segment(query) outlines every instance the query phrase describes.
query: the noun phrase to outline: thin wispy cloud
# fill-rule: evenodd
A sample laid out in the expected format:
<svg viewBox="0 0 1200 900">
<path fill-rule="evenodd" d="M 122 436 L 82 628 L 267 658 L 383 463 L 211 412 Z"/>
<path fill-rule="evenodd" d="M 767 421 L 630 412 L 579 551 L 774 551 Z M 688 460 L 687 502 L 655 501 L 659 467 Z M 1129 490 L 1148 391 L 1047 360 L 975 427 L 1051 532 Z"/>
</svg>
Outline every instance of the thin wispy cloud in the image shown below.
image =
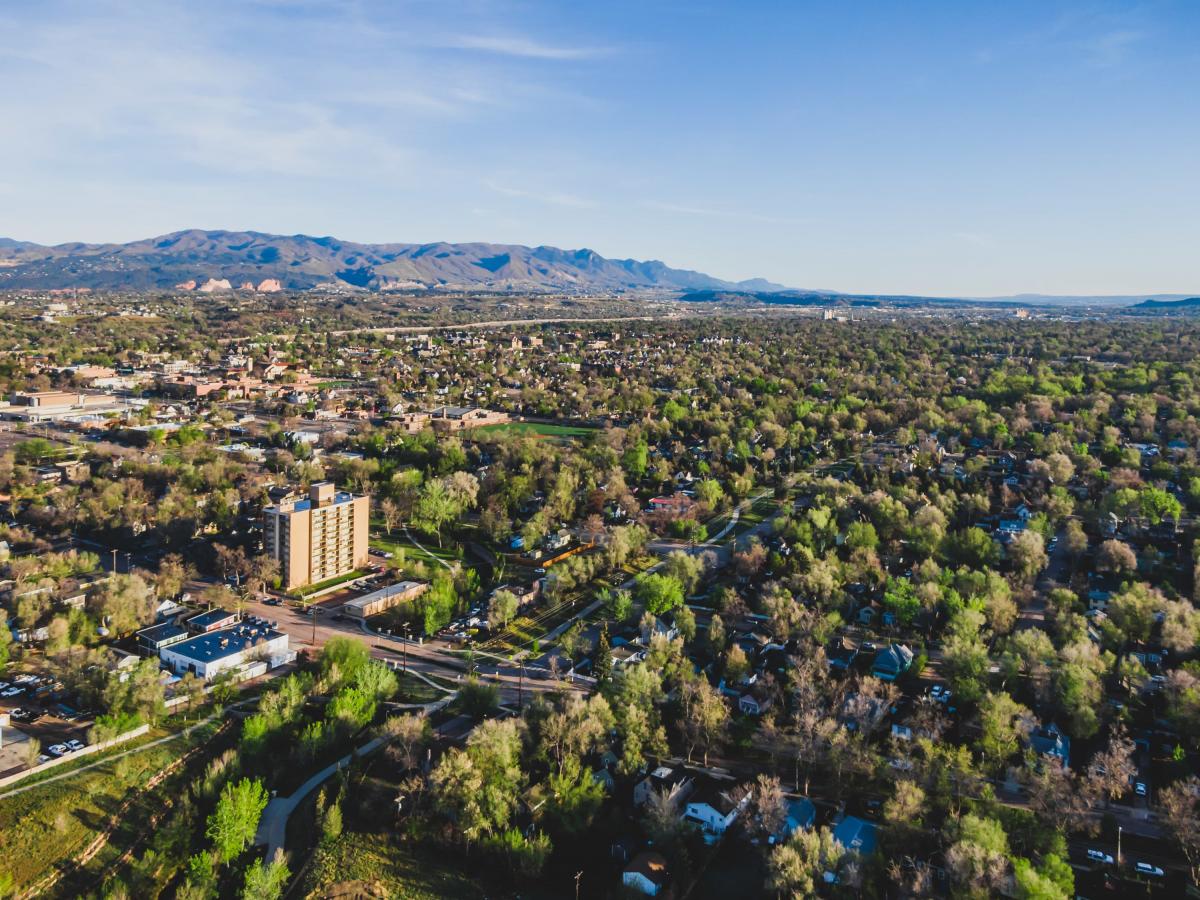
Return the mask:
<svg viewBox="0 0 1200 900">
<path fill-rule="evenodd" d="M 445 48 L 480 51 L 487 53 L 528 59 L 558 61 L 591 60 L 611 55 L 615 50 L 605 47 L 567 46 L 544 43 L 528 36 L 514 35 L 486 35 L 477 34 L 455 36 L 444 43 Z"/>
<path fill-rule="evenodd" d="M 1153 34 L 1137 8 L 1116 11 L 1081 7 L 1066 9 L 1039 26 L 1014 37 L 1003 43 L 976 48 L 972 53 L 973 60 L 980 65 L 1010 64 L 1015 55 L 1033 52 L 1095 68 L 1113 68 L 1128 62 L 1137 53 L 1139 46 L 1149 41 Z"/>
<path fill-rule="evenodd" d="M 492 181 L 484 181 L 483 185 L 488 189 L 499 195 L 512 198 L 531 200 L 540 203 L 558 206 L 582 209 L 596 209 L 598 205 L 591 201 L 566 192 L 530 190 L 497 183 Z"/>
</svg>

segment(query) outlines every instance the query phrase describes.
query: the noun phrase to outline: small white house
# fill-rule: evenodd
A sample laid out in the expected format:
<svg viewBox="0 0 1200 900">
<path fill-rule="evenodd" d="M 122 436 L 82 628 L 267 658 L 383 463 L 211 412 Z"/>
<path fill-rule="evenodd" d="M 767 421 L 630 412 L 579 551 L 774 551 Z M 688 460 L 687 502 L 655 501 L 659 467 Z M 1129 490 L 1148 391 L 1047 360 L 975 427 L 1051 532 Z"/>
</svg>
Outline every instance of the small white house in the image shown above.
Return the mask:
<svg viewBox="0 0 1200 900">
<path fill-rule="evenodd" d="M 718 836 L 724 834 L 750 802 L 751 792 L 749 787 L 739 785 L 723 790 L 710 786 L 702 789 L 687 803 L 683 819 L 697 825 L 708 835 Z"/>
</svg>

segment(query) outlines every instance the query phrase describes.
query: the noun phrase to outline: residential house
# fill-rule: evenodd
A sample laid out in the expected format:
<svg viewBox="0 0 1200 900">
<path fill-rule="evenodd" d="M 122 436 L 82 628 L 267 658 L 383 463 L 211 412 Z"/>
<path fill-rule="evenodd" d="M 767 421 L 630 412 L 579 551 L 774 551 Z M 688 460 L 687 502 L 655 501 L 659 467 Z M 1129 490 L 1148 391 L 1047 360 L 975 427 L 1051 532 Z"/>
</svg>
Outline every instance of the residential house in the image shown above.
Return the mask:
<svg viewBox="0 0 1200 900">
<path fill-rule="evenodd" d="M 703 787 L 688 801 L 682 818 L 686 821 L 699 826 L 707 837 L 718 837 L 724 834 L 750 802 L 753 793 L 748 785 L 734 785 L 723 789 L 711 784 Z"/>
<path fill-rule="evenodd" d="M 627 887 L 648 896 L 657 896 L 666 889 L 670 881 L 667 860 L 661 854 L 651 851 L 644 851 L 636 856 L 624 869 L 622 875 L 622 883 Z"/>
<path fill-rule="evenodd" d="M 877 846 L 878 840 L 878 827 L 872 823 L 853 816 L 846 816 L 835 827 L 833 836 L 847 851 L 867 855 L 871 854 Z"/>
<path fill-rule="evenodd" d="M 1060 730 L 1056 724 L 1051 724 L 1037 728 L 1030 732 L 1028 739 L 1029 745 L 1039 756 L 1048 756 L 1058 759 L 1065 770 L 1069 765 L 1070 739 Z"/>
<path fill-rule="evenodd" d="M 688 771 L 682 767 L 659 766 L 633 787 L 633 802 L 636 807 L 641 807 L 656 793 L 665 793 L 672 804 L 677 807 L 685 801 L 693 792 L 695 785 L 694 779 Z"/>
<path fill-rule="evenodd" d="M 907 646 L 900 644 L 892 644 L 877 651 L 872 668 L 872 674 L 881 680 L 889 682 L 895 681 L 909 669 L 912 664 L 914 656 L 911 650 Z"/>
</svg>

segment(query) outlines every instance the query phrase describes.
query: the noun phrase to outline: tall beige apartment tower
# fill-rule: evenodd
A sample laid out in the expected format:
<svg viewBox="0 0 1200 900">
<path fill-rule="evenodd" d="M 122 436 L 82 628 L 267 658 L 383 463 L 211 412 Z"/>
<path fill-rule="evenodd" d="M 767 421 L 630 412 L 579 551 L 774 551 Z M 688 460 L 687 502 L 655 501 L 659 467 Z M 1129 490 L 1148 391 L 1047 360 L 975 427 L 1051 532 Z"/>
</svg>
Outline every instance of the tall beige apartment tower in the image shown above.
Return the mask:
<svg viewBox="0 0 1200 900">
<path fill-rule="evenodd" d="M 264 550 L 280 563 L 282 587 L 286 590 L 317 583 L 349 573 L 366 564 L 368 557 L 369 497 L 336 491 L 333 483 L 322 482 L 311 485 L 308 498 L 284 500 L 265 510 L 264 533 Z"/>
</svg>

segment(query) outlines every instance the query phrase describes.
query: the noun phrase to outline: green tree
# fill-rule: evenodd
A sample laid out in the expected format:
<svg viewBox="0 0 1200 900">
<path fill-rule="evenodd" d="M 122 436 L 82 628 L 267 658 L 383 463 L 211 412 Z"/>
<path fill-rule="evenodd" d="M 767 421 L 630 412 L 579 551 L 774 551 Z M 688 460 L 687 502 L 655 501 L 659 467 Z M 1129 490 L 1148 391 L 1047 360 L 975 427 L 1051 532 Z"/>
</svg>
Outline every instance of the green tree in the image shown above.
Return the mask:
<svg viewBox="0 0 1200 900">
<path fill-rule="evenodd" d="M 244 778 L 235 783 L 229 782 L 222 791 L 215 810 L 207 819 L 206 835 L 213 843 L 217 859 L 224 864 L 231 861 L 253 842 L 261 816 L 268 803 L 268 794 L 261 781 Z"/>
<path fill-rule="evenodd" d="M 488 625 L 491 630 L 504 630 L 515 616 L 519 608 L 519 600 L 513 592 L 506 590 L 498 590 L 491 598 L 488 609 Z"/>
<path fill-rule="evenodd" d="M 363 642 L 354 638 L 339 635 L 329 639 L 322 648 L 320 663 L 321 678 L 334 686 L 354 682 L 359 671 L 370 663 L 370 651 Z"/>
<path fill-rule="evenodd" d="M 816 896 L 825 871 L 836 871 L 845 852 L 844 848 L 836 841 L 828 828 L 822 827 L 813 830 L 797 829 L 789 836 L 787 841 L 775 846 L 767 860 L 766 888 L 780 896 L 796 898 Z"/>
<path fill-rule="evenodd" d="M 883 605 L 894 614 L 900 624 L 907 627 L 912 623 L 921 609 L 921 602 L 910 579 L 900 579 L 889 577 L 883 599 Z"/>
<path fill-rule="evenodd" d="M 1017 896 L 1023 900 L 1070 900 L 1074 895 L 1074 873 L 1069 863 L 1053 853 L 1043 857 L 1041 869 L 1036 868 L 1028 859 L 1020 858 L 1013 860 L 1013 870 L 1017 891 Z"/>
<path fill-rule="evenodd" d="M 524 777 L 520 767 L 521 733 L 516 719 L 483 721 L 472 733 L 464 750 L 452 749 L 443 755 L 431 775 L 431 788 L 437 809 L 456 826 L 456 830 L 468 843 L 506 828 L 524 785 Z"/>
<path fill-rule="evenodd" d="M 546 783 L 547 805 L 544 813 L 549 831 L 555 835 L 577 836 L 583 834 L 591 825 L 604 800 L 605 792 L 604 785 L 592 776 L 591 771 L 583 765 L 577 756 L 572 755 L 565 757 L 559 771 L 551 771 Z"/>
<path fill-rule="evenodd" d="M 246 870 L 242 895 L 245 900 L 279 900 L 291 874 L 286 863 L 282 848 L 277 848 L 272 862 L 264 864 L 262 860 L 257 860 Z"/>
<path fill-rule="evenodd" d="M 638 600 L 644 604 L 646 610 L 657 616 L 661 615 L 674 609 L 684 603 L 684 588 L 676 577 L 660 573 L 652 573 L 638 577 L 636 585 L 636 595 Z"/>
<path fill-rule="evenodd" d="M 942 553 L 945 559 L 953 564 L 975 569 L 994 568 L 999 560 L 999 547 L 988 533 L 978 527 L 972 527 L 949 534 L 943 542 Z"/>
<path fill-rule="evenodd" d="M 1013 700 L 1007 692 L 1001 691 L 985 695 L 979 704 L 980 736 L 977 745 L 984 760 L 994 771 L 1019 750 L 1022 737 L 1027 733 L 1032 722 L 1031 711 Z"/>
</svg>

